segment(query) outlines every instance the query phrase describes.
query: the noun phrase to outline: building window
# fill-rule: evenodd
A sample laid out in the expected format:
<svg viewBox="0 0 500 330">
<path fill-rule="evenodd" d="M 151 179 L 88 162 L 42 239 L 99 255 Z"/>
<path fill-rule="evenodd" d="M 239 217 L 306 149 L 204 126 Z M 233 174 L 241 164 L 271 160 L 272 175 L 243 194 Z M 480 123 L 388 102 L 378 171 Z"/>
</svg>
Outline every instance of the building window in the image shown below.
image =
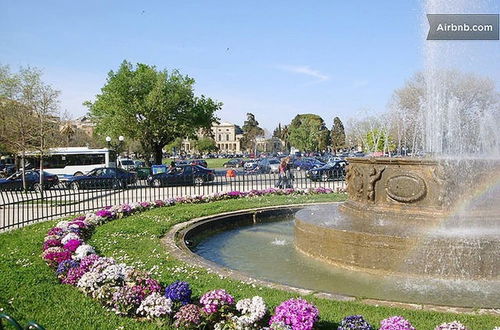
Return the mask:
<svg viewBox="0 0 500 330">
<path fill-rule="evenodd" d="M 221 141 L 222 139 L 221 138 L 221 134 L 218 134 L 218 140 Z"/>
<path fill-rule="evenodd" d="M 229 134 L 226 134 L 226 141 L 229 141 Z"/>
</svg>

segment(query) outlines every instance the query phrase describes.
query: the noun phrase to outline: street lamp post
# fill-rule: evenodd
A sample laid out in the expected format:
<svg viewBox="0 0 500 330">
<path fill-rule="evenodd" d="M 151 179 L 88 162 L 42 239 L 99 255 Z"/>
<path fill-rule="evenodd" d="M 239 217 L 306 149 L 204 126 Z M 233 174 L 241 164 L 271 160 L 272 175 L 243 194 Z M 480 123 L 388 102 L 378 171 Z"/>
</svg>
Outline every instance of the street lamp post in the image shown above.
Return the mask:
<svg viewBox="0 0 500 330">
<path fill-rule="evenodd" d="M 109 149 L 114 149 L 116 152 L 118 158 L 118 154 L 123 144 L 125 139 L 124 136 L 120 135 L 118 138 L 118 143 L 116 144 L 112 144 L 112 138 L 109 136 L 108 135 L 105 139 L 107 143 Z"/>
</svg>

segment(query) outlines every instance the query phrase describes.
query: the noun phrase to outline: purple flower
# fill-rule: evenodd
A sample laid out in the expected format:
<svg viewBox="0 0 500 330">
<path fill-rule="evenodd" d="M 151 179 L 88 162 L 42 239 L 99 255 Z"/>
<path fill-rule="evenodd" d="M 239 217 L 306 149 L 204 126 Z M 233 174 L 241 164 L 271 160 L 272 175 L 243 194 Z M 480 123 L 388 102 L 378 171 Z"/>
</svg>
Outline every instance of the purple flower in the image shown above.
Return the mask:
<svg viewBox="0 0 500 330">
<path fill-rule="evenodd" d="M 121 204 L 121 209 L 123 213 L 127 214 L 132 212 L 132 207 L 128 204 L 123 204 L 122 206 Z"/>
<path fill-rule="evenodd" d="M 381 321 L 381 325 L 380 330 L 415 330 L 415 329 L 410 322 L 401 316 L 392 316 Z"/>
<path fill-rule="evenodd" d="M 203 306 L 204 313 L 210 314 L 217 313 L 222 306 L 230 305 L 234 305 L 234 298 L 223 289 L 216 290 L 210 291 L 206 293 L 200 298 L 200 302 Z"/>
<path fill-rule="evenodd" d="M 76 251 L 76 250 L 81 244 L 81 240 L 71 239 L 64 245 L 64 248 L 72 252 Z"/>
<path fill-rule="evenodd" d="M 101 257 L 95 254 L 91 254 L 81 259 L 80 264 L 80 268 L 85 272 L 86 272 L 92 267 L 95 262 L 101 258 Z"/>
<path fill-rule="evenodd" d="M 145 201 L 146 202 L 141 202 L 139 203 L 141 207 L 145 208 L 149 208 L 151 205 L 149 202 Z"/>
<path fill-rule="evenodd" d="M 44 251 L 43 255 L 43 259 L 52 267 L 57 267 L 62 261 L 66 260 L 71 259 L 71 252 L 63 248 L 57 247 L 51 247 Z"/>
<path fill-rule="evenodd" d="M 337 329 L 340 330 L 356 329 L 357 330 L 371 330 L 373 329 L 371 325 L 366 321 L 364 320 L 363 316 L 359 315 L 352 315 L 344 318 Z"/>
<path fill-rule="evenodd" d="M 59 275 L 66 275 L 69 269 L 79 267 L 79 262 L 72 260 L 65 260 L 61 262 L 60 262 L 57 268 L 56 273 Z"/>
<path fill-rule="evenodd" d="M 274 315 L 270 319 L 270 324 L 281 322 L 286 325 L 291 326 L 293 330 L 309 330 L 313 329 L 314 325 L 319 319 L 319 312 L 316 307 L 305 300 L 299 298 L 297 299 L 290 299 L 281 303 L 280 305 L 276 307 Z"/>
<path fill-rule="evenodd" d="M 51 235 L 62 236 L 64 234 L 64 230 L 61 228 L 58 227 L 54 227 L 52 228 L 48 231 L 47 235 Z"/>
<path fill-rule="evenodd" d="M 50 239 L 50 240 L 45 241 L 43 245 L 43 249 L 44 251 L 51 247 L 61 247 L 62 245 L 61 241 L 59 240 L 54 239 Z"/>
<path fill-rule="evenodd" d="M 165 202 L 161 200 L 155 200 L 155 206 L 157 207 L 161 207 L 165 206 Z"/>
<path fill-rule="evenodd" d="M 97 211 L 95 214 L 100 217 L 105 218 L 111 218 L 113 215 L 111 211 L 110 213 L 110 211 L 106 209 L 102 209 L 102 210 Z"/>
<path fill-rule="evenodd" d="M 165 290 L 165 297 L 170 299 L 174 302 L 179 302 L 183 305 L 189 304 L 191 301 L 191 296 L 192 292 L 188 283 L 181 281 L 176 281 L 169 285 Z"/>
<path fill-rule="evenodd" d="M 80 267 L 75 267 L 77 268 L 70 268 L 67 272 L 66 276 L 62 279 L 62 283 L 71 285 L 76 286 L 76 285 L 81 277 L 86 273 L 86 270 Z"/>
<path fill-rule="evenodd" d="M 177 328 L 195 328 L 201 321 L 201 308 L 193 304 L 189 304 L 181 307 L 178 312 L 174 316 L 175 321 L 173 325 Z"/>
<path fill-rule="evenodd" d="M 144 298 L 143 293 L 140 288 L 134 287 L 125 286 L 120 288 L 113 294 L 112 301 L 113 308 L 117 314 L 128 315 L 135 314 L 135 311 L 139 306 Z"/>
</svg>

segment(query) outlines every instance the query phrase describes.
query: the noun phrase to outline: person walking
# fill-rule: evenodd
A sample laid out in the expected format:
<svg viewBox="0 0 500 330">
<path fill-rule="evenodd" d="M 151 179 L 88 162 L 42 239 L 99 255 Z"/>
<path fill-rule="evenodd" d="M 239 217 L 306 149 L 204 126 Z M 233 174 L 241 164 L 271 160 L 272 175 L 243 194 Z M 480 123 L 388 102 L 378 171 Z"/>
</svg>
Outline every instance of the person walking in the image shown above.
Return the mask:
<svg viewBox="0 0 500 330">
<path fill-rule="evenodd" d="M 292 188 L 292 182 L 294 178 L 292 172 L 291 173 L 290 157 L 287 157 L 283 158 L 279 166 L 279 179 L 276 185 L 277 188 L 282 189 L 288 188 Z"/>
</svg>

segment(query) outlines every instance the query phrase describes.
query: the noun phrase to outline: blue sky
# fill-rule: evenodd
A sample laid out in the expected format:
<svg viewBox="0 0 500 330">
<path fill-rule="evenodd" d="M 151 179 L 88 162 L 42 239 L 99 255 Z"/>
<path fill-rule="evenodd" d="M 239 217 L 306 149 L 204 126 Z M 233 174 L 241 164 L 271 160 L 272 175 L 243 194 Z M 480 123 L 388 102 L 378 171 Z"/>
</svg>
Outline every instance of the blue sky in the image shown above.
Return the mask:
<svg viewBox="0 0 500 330">
<path fill-rule="evenodd" d="M 80 103 L 93 99 L 105 82 L 107 72 L 118 67 L 123 60 L 153 64 L 159 68 L 178 69 L 196 79 L 196 93 L 206 95 L 225 103 L 218 117 L 242 125 L 246 112 L 253 112 L 264 128 L 272 130 L 278 122 L 287 123 L 298 113 L 315 113 L 321 115 L 331 127 L 334 115 L 346 120 L 361 109 L 384 110 L 394 89 L 402 86 L 413 73 L 422 69 L 422 46 L 425 35 L 422 31 L 422 4 L 417 1 L 140 1 L 1 1 L 0 22 L 0 62 L 16 70 L 21 64 L 43 68 L 45 80 L 61 91 L 61 108 L 76 117 L 87 111 Z"/>
</svg>

